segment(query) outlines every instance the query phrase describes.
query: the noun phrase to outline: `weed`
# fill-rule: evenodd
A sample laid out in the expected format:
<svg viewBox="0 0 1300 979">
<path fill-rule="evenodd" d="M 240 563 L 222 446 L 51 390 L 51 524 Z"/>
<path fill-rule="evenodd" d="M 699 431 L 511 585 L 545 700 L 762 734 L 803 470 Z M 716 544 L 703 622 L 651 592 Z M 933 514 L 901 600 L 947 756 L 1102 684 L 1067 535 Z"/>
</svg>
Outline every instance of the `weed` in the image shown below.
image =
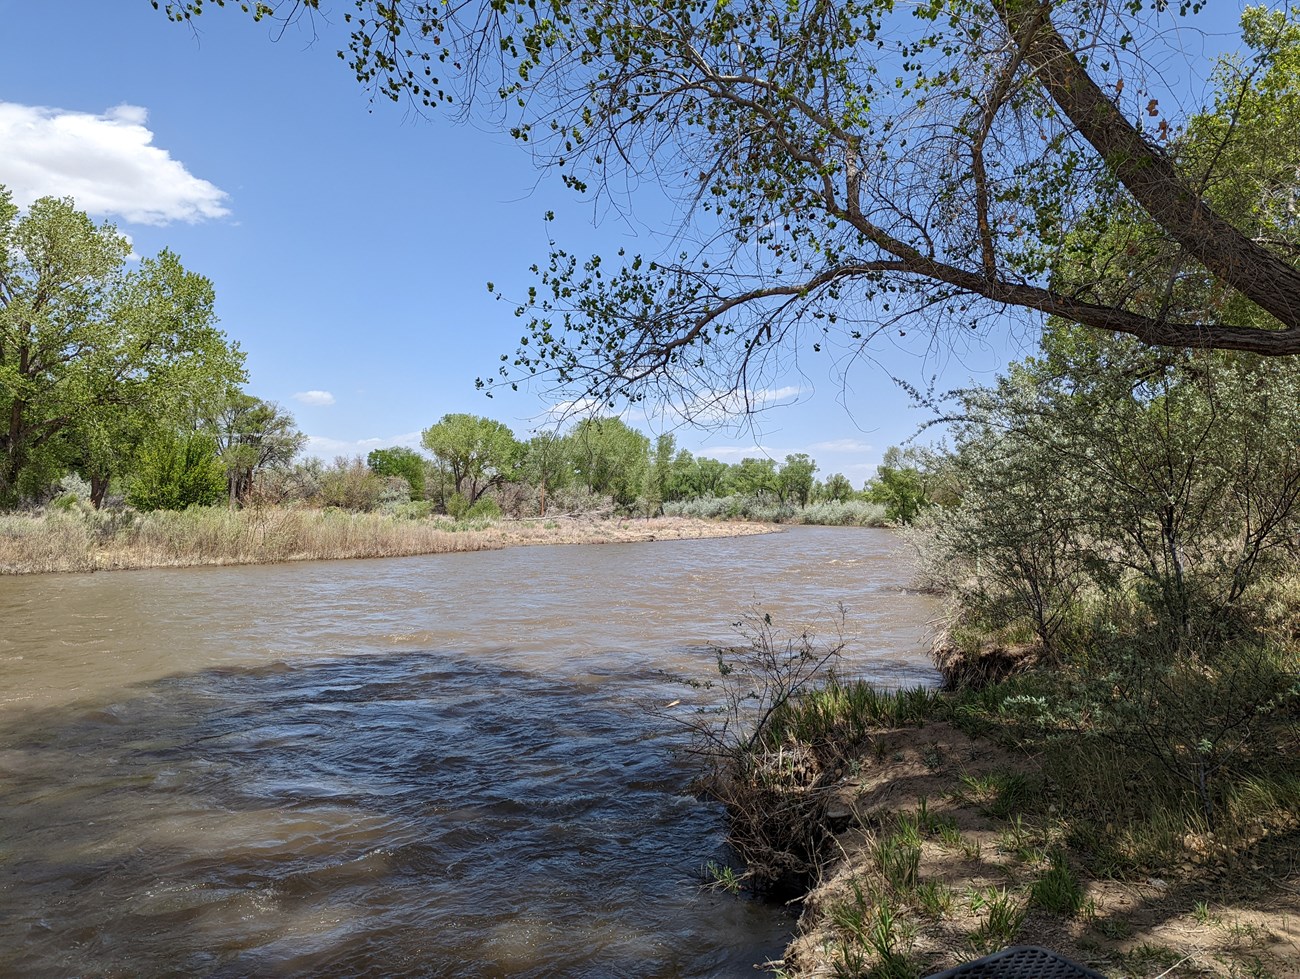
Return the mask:
<svg viewBox="0 0 1300 979">
<path fill-rule="evenodd" d="M 998 836 L 998 849 L 1005 853 L 1025 853 L 1032 838 L 1032 832 L 1024 826 L 1021 818 L 1018 814 L 1006 828 L 1001 831 Z"/>
<path fill-rule="evenodd" d="M 988 954 L 1013 944 L 1023 925 L 1026 915 L 1026 908 L 1018 903 L 1004 889 L 990 888 L 983 903 L 987 910 L 986 916 L 971 935 L 970 941 L 973 949 L 980 955 Z"/>
<path fill-rule="evenodd" d="M 880 872 L 896 891 L 907 891 L 913 889 L 918 882 L 921 851 L 919 841 L 915 843 L 910 842 L 899 833 L 879 838 L 872 849 Z"/>
<path fill-rule="evenodd" d="M 710 860 L 703 869 L 703 874 L 707 887 L 734 895 L 739 894 L 741 887 L 741 876 L 737 874 L 733 868 Z"/>
<path fill-rule="evenodd" d="M 872 979 L 916 979 L 919 973 L 918 968 L 911 958 L 900 946 L 910 946 L 914 935 L 913 927 L 899 918 L 888 899 L 882 899 L 878 905 L 874 923 L 869 936 L 869 943 L 877 958 L 877 965 L 871 971 Z"/>
<path fill-rule="evenodd" d="M 937 829 L 940 844 L 948 849 L 957 849 L 963 845 L 963 837 L 955 821 L 950 817 L 939 822 Z"/>
<path fill-rule="evenodd" d="M 1058 851 L 1052 854 L 1049 869 L 1031 886 L 1030 903 L 1049 912 L 1066 917 L 1073 917 L 1082 909 L 1084 899 L 1081 885 L 1062 852 Z"/>
<path fill-rule="evenodd" d="M 955 896 L 952 889 L 941 883 L 934 881 L 927 881 L 918 885 L 916 892 L 916 900 L 922 911 L 930 917 L 937 920 L 951 914 L 955 901 Z"/>
</svg>

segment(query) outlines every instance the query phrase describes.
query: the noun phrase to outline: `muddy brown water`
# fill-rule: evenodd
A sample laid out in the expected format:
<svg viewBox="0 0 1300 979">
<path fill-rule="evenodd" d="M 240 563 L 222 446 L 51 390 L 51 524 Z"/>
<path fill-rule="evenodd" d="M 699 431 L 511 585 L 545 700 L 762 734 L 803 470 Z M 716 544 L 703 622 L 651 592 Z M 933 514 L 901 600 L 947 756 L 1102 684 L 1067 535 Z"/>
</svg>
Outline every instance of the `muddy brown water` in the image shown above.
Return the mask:
<svg viewBox="0 0 1300 979">
<path fill-rule="evenodd" d="M 626 545 L 527 548 L 418 558 L 0 579 L 0 976 L 743 976 L 782 951 L 794 922 L 782 909 L 700 890 L 701 866 L 728 859 L 719 812 L 688 794 L 693 762 L 678 751 L 685 735 L 663 715 L 696 709 L 704 696 L 678 679 L 711 675 L 714 644 L 734 642 L 731 626 L 757 600 L 779 625 L 829 630 L 837 601 L 848 606 L 849 668 L 889 685 L 934 682 L 921 645 L 932 601 L 907 590 L 910 564 L 889 532 L 800 528 L 771 536 Z"/>
</svg>

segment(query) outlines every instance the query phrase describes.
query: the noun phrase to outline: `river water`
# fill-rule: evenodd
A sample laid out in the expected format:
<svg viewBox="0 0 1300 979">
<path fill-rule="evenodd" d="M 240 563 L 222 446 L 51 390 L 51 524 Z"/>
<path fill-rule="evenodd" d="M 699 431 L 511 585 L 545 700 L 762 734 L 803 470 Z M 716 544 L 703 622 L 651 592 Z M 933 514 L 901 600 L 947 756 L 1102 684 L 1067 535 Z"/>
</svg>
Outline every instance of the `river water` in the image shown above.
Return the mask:
<svg viewBox="0 0 1300 979">
<path fill-rule="evenodd" d="M 780 908 L 705 892 L 698 886 L 705 861 L 727 859 L 719 812 L 687 793 L 692 763 L 677 752 L 686 737 L 671 718 L 701 701 L 679 678 L 710 676 L 714 644 L 737 641 L 731 626 L 756 601 L 782 626 L 830 630 L 837 601 L 848 606 L 848 667 L 892 686 L 934 681 L 921 645 L 931 600 L 907 591 L 909 563 L 888 531 L 798 528 L 769 536 L 644 544 L 524 548 L 404 559 L 0 578 L 0 976 L 743 976 L 782 951 L 793 923 Z"/>
</svg>

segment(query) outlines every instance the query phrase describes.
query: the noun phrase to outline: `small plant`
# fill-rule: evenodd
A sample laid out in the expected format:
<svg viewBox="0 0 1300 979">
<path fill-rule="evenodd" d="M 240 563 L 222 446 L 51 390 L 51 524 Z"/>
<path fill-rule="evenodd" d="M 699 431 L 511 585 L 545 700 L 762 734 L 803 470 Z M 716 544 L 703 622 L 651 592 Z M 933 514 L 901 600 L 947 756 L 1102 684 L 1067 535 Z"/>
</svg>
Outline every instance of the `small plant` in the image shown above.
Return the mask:
<svg viewBox="0 0 1300 979">
<path fill-rule="evenodd" d="M 741 889 L 741 878 L 732 867 L 714 861 L 710 861 L 705 865 L 703 873 L 706 885 L 710 889 L 722 891 L 734 895 L 738 895 Z"/>
<path fill-rule="evenodd" d="M 897 891 L 910 891 L 917 885 L 919 878 L 919 866 L 921 851 L 919 841 L 913 843 L 899 833 L 877 839 L 873 849 L 878 868 L 893 889 Z"/>
<path fill-rule="evenodd" d="M 956 849 L 963 846 L 963 837 L 954 819 L 948 817 L 938 823 L 937 831 L 940 844 L 947 849 Z"/>
<path fill-rule="evenodd" d="M 1032 832 L 1023 823 L 1018 814 L 1003 831 L 998 834 L 998 849 L 1004 853 L 1024 855 L 1028 849 L 1032 838 Z"/>
<path fill-rule="evenodd" d="M 830 917 L 840 931 L 848 937 L 864 944 L 867 940 L 867 929 L 873 900 L 864 892 L 860 883 L 855 879 L 849 883 L 854 894 L 852 900 L 837 901 L 830 906 Z"/>
<path fill-rule="evenodd" d="M 897 828 L 894 835 L 902 844 L 919 850 L 922 845 L 922 818 L 919 812 L 914 814 L 900 812 L 896 819 Z"/>
<path fill-rule="evenodd" d="M 870 945 L 877 957 L 877 964 L 871 971 L 872 979 L 916 979 L 920 971 L 911 958 L 901 947 L 910 945 L 914 936 L 914 927 L 900 919 L 892 905 L 887 898 L 882 897 L 877 906 L 874 923 L 868 937 Z"/>
<path fill-rule="evenodd" d="M 922 911 L 930 917 L 936 920 L 950 915 L 955 902 L 955 896 L 951 888 L 936 881 L 926 881 L 918 886 L 916 890 L 916 900 Z"/>
<path fill-rule="evenodd" d="M 1026 908 L 1018 903 L 1005 889 L 990 888 L 981 905 L 988 909 L 985 918 L 976 928 L 970 939 L 972 947 L 979 955 L 988 954 L 1013 944 L 1023 925 L 1026 915 Z"/>
<path fill-rule="evenodd" d="M 1049 912 L 1066 917 L 1074 917 L 1083 908 L 1084 896 L 1080 882 L 1070 867 L 1063 853 L 1057 851 L 1052 854 L 1049 869 L 1031 886 L 1030 903 Z"/>
</svg>

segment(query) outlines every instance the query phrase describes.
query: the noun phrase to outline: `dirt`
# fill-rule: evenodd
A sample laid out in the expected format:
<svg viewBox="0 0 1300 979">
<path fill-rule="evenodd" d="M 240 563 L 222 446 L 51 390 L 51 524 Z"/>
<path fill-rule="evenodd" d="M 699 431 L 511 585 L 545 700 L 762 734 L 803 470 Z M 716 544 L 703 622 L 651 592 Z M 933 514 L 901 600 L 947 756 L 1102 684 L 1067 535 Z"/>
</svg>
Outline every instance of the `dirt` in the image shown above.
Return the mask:
<svg viewBox="0 0 1300 979">
<path fill-rule="evenodd" d="M 798 937 L 787 951 L 781 974 L 792 978 L 865 974 L 877 960 L 870 952 L 859 963 L 844 954 L 853 944 L 843 925 L 843 909 L 886 887 L 872 846 L 897 826 L 898 814 L 925 813 L 918 881 L 947 892 L 951 904 L 939 914 L 915 892 L 884 891 L 901 910 L 896 946 L 924 976 L 947 969 L 1009 944 L 1040 945 L 1112 977 L 1267 977 L 1300 979 L 1300 873 L 1294 829 L 1271 836 L 1265 831 L 1232 870 L 1196 850 L 1197 841 L 1188 839 L 1188 860 L 1159 874 L 1133 880 L 1087 879 L 1074 855 L 1068 858 L 1083 886 L 1083 908 L 1071 918 L 1029 906 L 1029 888 L 1047 869 L 1048 852 L 1064 843 L 1054 832 L 1051 806 L 1041 816 L 1043 798 L 1031 799 L 1035 817 L 995 816 L 996 793 L 986 790 L 990 778 L 1016 777 L 1021 785 L 1041 786 L 1035 761 L 972 738 L 945 722 L 882 733 L 860 758 L 856 773 L 841 782 L 831 813 L 852 826 L 838 836 L 840 858 L 824 870 L 822 882 L 806 899 Z M 1016 934 L 975 947 L 992 901 L 1001 896 L 1027 912 Z"/>
</svg>

